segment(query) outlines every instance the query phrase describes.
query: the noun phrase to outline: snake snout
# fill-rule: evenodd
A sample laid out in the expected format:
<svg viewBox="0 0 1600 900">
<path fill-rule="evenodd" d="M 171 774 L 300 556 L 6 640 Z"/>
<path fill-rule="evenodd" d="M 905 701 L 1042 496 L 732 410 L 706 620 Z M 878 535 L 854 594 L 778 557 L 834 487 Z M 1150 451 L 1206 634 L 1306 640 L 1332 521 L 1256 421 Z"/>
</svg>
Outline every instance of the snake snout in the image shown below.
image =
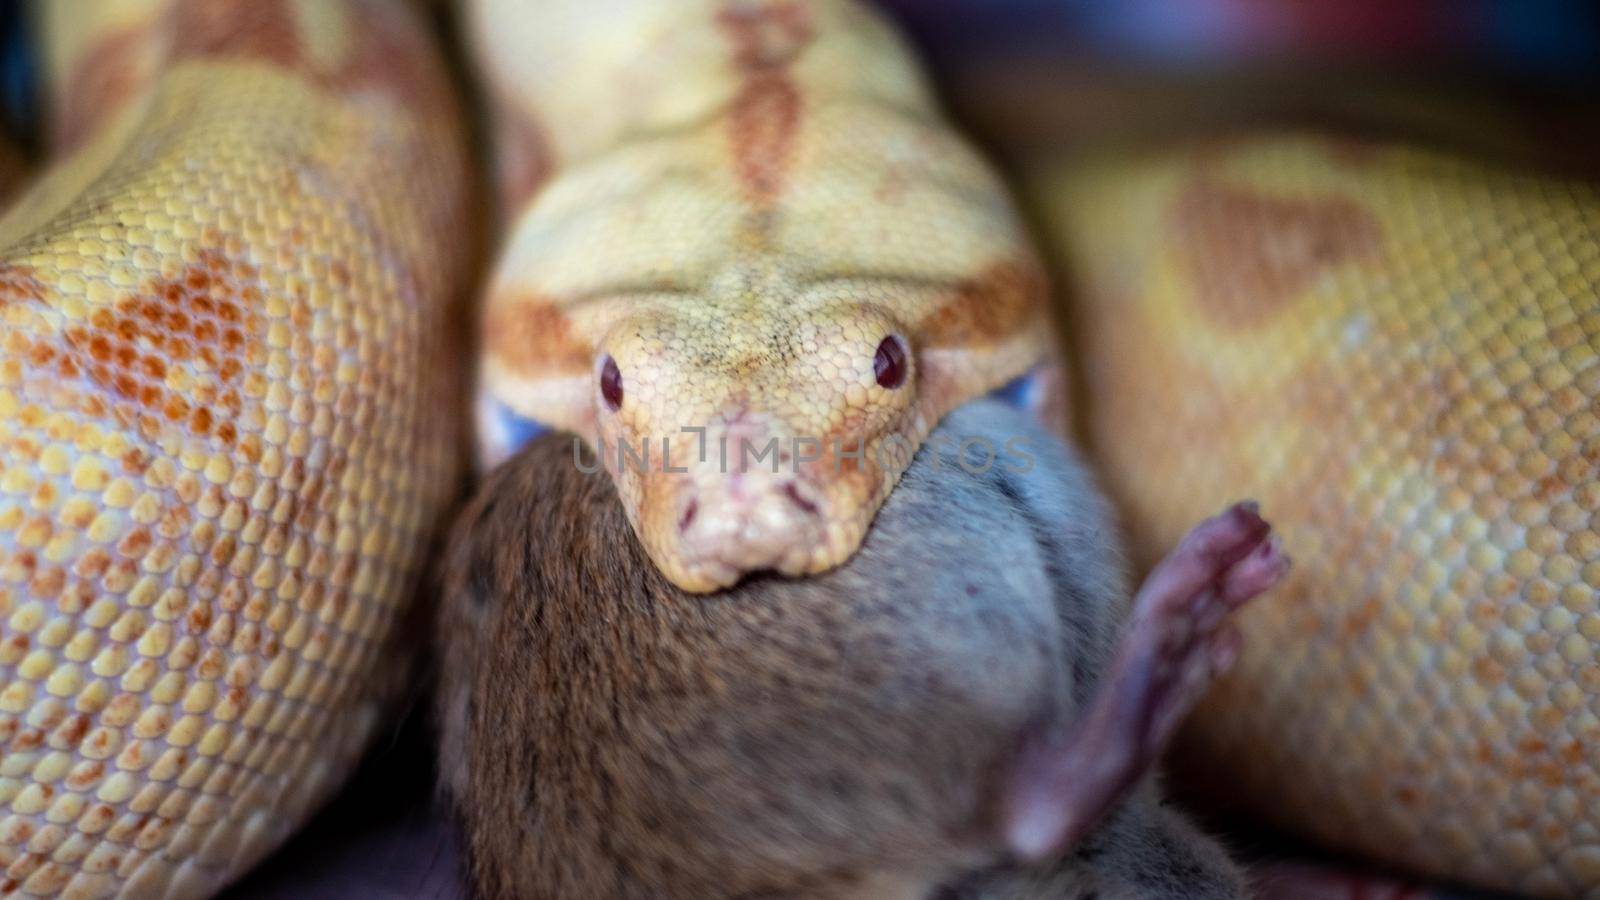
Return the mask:
<svg viewBox="0 0 1600 900">
<path fill-rule="evenodd" d="M 825 537 L 825 520 L 821 496 L 794 473 L 760 471 L 722 474 L 718 478 L 685 485 L 677 505 L 677 542 L 683 558 L 688 564 L 741 573 L 761 569 L 795 570 L 809 559 L 817 543 Z"/>
<path fill-rule="evenodd" d="M 828 480 L 814 475 L 815 444 L 796 437 L 799 428 L 783 418 L 741 402 L 728 404 L 700 428 L 687 429 L 670 450 L 670 460 L 641 481 L 644 497 L 641 535 L 674 583 L 696 593 L 728 587 L 755 571 L 775 571 L 789 576 L 817 571 L 817 562 L 833 545 L 830 541 L 839 527 L 830 520 L 842 503 L 828 494 Z"/>
</svg>

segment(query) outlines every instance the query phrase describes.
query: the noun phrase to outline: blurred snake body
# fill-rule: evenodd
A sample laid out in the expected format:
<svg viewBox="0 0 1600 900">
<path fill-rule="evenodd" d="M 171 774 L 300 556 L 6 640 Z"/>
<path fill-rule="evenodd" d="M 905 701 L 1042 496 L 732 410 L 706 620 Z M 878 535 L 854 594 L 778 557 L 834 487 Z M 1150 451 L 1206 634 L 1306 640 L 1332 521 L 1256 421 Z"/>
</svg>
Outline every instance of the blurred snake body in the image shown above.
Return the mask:
<svg viewBox="0 0 1600 900">
<path fill-rule="evenodd" d="M 55 127 L 53 163 L 0 220 L 0 895 L 187 897 L 207 895 L 231 881 L 295 829 L 353 766 L 405 667 L 390 646 L 422 553 L 454 487 L 456 448 L 447 399 L 454 359 L 446 314 L 468 251 L 462 124 L 430 42 L 403 3 L 273 0 L 88 0 L 42 4 Z"/>
<path fill-rule="evenodd" d="M 1219 501 L 1241 495 L 1260 497 L 1296 566 L 1276 595 L 1244 614 L 1245 654 L 1192 719 L 1186 750 L 1224 794 L 1318 842 L 1447 880 L 1550 897 L 1600 897 L 1600 192 L 1594 183 L 1407 146 L 1296 135 L 1218 140 L 1188 149 L 1039 167 L 1029 183 L 1068 281 L 1072 345 L 1083 374 L 1081 423 L 1110 491 L 1121 503 L 1141 559 L 1152 560 Z"/>
</svg>

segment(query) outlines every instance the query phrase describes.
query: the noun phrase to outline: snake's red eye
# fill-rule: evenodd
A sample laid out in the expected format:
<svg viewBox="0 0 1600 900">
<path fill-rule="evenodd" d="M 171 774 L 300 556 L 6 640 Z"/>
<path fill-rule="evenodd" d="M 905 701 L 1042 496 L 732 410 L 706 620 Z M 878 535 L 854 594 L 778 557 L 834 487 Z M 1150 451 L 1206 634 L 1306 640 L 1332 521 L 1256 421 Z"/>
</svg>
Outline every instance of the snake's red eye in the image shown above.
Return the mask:
<svg viewBox="0 0 1600 900">
<path fill-rule="evenodd" d="M 609 409 L 614 412 L 620 408 L 624 395 L 621 373 L 615 361 L 611 356 L 607 355 L 604 360 L 600 376 L 600 386 L 602 395 Z"/>
<path fill-rule="evenodd" d="M 898 336 L 890 335 L 882 340 L 877 348 L 874 360 L 874 370 L 877 383 L 887 389 L 895 389 L 903 385 L 906 375 L 907 354 L 904 343 Z"/>
</svg>

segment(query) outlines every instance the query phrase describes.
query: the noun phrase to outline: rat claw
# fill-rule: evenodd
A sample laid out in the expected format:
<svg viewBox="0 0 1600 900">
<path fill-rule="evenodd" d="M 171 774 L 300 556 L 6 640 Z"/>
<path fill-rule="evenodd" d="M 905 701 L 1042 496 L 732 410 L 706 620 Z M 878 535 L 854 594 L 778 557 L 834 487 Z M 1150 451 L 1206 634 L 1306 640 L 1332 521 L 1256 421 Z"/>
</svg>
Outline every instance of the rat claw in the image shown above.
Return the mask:
<svg viewBox="0 0 1600 900">
<path fill-rule="evenodd" d="M 1283 578 L 1288 569 L 1288 561 L 1281 551 L 1281 539 L 1275 534 L 1255 546 L 1244 558 L 1222 573 L 1221 599 L 1229 609 L 1233 609 L 1270 588 Z"/>
</svg>

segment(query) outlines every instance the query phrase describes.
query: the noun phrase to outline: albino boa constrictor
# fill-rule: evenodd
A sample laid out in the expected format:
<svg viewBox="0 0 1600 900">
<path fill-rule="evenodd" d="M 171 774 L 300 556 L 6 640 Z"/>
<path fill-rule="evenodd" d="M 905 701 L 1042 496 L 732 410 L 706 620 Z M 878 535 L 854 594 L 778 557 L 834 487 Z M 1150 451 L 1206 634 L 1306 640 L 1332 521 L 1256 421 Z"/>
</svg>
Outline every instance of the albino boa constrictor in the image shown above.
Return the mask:
<svg viewBox="0 0 1600 900">
<path fill-rule="evenodd" d="M 406 6 L 375 0 L 80 0 L 40 4 L 54 96 L 54 162 L 0 221 L 0 895 L 190 897 L 211 894 L 279 843 L 344 779 L 408 668 L 395 646 L 396 624 L 432 533 L 457 483 L 448 312 L 469 258 L 464 128 L 430 40 Z"/>
<path fill-rule="evenodd" d="M 1299 564 L 1283 595 L 1245 614 L 1245 659 L 1194 720 L 1191 750 L 1236 781 L 1253 810 L 1330 844 L 1449 879 L 1554 896 L 1600 895 L 1600 314 L 1600 200 L 1592 183 L 1398 146 L 1269 136 L 1091 166 L 1065 159 L 1035 168 L 1027 182 L 1058 259 L 1087 438 L 1145 561 L 1156 559 L 1193 522 L 1232 497 L 1260 496 Z M 867 12 L 834 2 L 544 3 L 537 9 L 486 0 L 473 4 L 475 45 L 498 104 L 513 230 L 488 295 L 479 415 L 493 456 L 504 455 L 532 419 L 612 442 L 673 437 L 683 425 L 749 438 L 838 433 L 841 413 L 869 443 L 899 432 L 915 440 L 943 410 L 1020 372 L 1041 353 L 1012 282 L 1028 255 L 990 178 L 939 126 L 894 42 Z M 830 522 L 826 538 L 779 496 L 794 481 L 761 477 L 743 493 L 696 467 L 688 437 L 671 450 L 691 471 L 673 477 L 607 461 L 649 554 L 681 587 L 711 589 L 754 567 L 813 572 L 847 556 L 893 478 L 871 483 L 812 477 L 801 494 Z M 914 373 L 898 394 L 872 385 L 871 349 L 885 331 L 906 337 Z"/>
<path fill-rule="evenodd" d="M 452 470 L 448 416 L 427 417 L 449 385 L 444 313 L 465 254 L 463 130 L 414 23 L 377 3 L 100 0 L 46 5 L 58 114 L 58 161 L 0 224 L 0 859 L 6 892 L 185 896 L 213 891 L 280 840 L 339 779 L 370 731 L 383 691 L 381 654 Z M 1288 594 L 1246 615 L 1246 657 L 1197 720 L 1192 747 L 1236 776 L 1256 810 L 1328 841 L 1418 869 L 1553 896 L 1600 893 L 1600 550 L 1596 351 L 1600 338 L 1600 203 L 1591 184 L 1522 174 L 1408 149 L 1292 140 L 1239 144 L 1099 168 L 1050 167 L 1031 182 L 1070 274 L 1088 438 L 1149 556 L 1224 497 L 1260 493 L 1298 561 Z M 917 440 L 944 409 L 1026 370 L 1047 344 L 1032 257 L 992 176 L 942 127 L 892 38 L 861 11 L 823 2 L 706 3 L 694 29 L 574 11 L 540 25 L 483 0 L 474 19 L 506 154 L 507 206 L 532 198 L 492 287 L 481 411 L 492 455 L 522 419 L 656 441 L 702 425 L 728 439 Z M 703 589 L 763 565 L 810 572 L 845 558 L 891 483 L 849 467 L 792 506 L 827 523 L 794 531 L 792 508 L 747 531 L 791 485 L 759 479 L 736 497 L 717 484 L 620 483 L 647 547 L 678 582 Z M 695 570 L 674 535 L 688 502 L 741 551 Z M 903 388 L 877 387 L 876 348 L 890 331 L 907 343 Z M 602 351 L 617 360 L 623 396 L 641 418 L 606 420 Z M 819 331 L 776 354 L 761 349 L 797 309 Z M 659 364 L 667 348 L 700 352 L 703 368 Z M 785 276 L 839 293 L 772 292 Z M 729 408 L 798 394 L 782 412 Z M 659 75 L 670 60 L 699 60 L 678 79 Z M 824 336 L 852 345 L 819 361 Z M 679 295 L 702 290 L 703 318 Z"/>
</svg>

